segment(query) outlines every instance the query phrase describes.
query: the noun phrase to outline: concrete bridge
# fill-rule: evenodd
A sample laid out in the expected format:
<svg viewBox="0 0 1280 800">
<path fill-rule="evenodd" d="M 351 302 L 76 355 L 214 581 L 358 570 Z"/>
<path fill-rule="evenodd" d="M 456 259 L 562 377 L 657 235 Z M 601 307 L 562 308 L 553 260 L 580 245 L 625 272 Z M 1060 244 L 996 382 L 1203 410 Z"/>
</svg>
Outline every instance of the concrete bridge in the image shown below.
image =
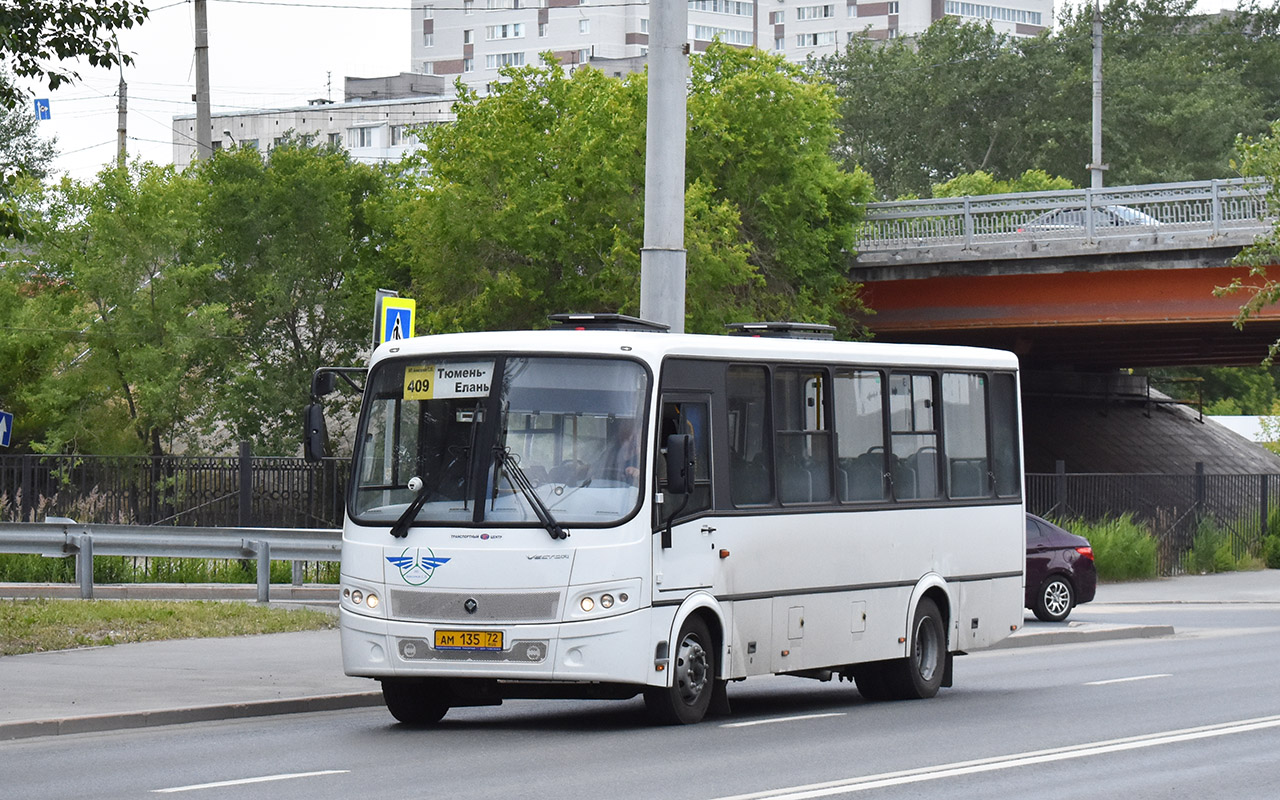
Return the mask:
<svg viewBox="0 0 1280 800">
<path fill-rule="evenodd" d="M 1247 293 L 1216 296 L 1214 290 L 1249 272 L 1230 263 L 1242 248 L 1275 228 L 1265 206 L 1265 184 L 1243 180 L 1213 181 L 871 204 L 851 276 L 865 285 L 865 300 L 877 313 L 864 321 L 880 341 L 958 343 L 991 346 L 1014 351 L 1030 369 L 1106 371 L 1121 367 L 1258 364 L 1280 335 L 1280 308 L 1269 309 L 1238 331 L 1232 323 Z"/>
</svg>

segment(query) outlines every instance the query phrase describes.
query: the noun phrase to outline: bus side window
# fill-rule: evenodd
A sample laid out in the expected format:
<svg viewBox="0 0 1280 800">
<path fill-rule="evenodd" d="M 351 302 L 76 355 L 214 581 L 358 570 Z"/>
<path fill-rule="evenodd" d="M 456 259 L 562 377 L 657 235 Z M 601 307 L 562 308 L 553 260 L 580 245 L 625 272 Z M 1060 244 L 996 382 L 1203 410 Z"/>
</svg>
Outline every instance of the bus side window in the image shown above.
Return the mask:
<svg viewBox="0 0 1280 800">
<path fill-rule="evenodd" d="M 882 380 L 880 372 L 871 370 L 838 370 L 835 375 L 835 398 L 834 402 L 837 445 L 837 489 L 840 501 L 881 501 L 887 498 L 886 465 Z"/>
<path fill-rule="evenodd" d="M 912 373 L 892 373 L 889 384 L 889 406 L 892 438 L 890 443 L 893 459 L 892 487 L 895 499 L 926 499 L 939 497 L 938 440 L 934 403 L 935 378 L 930 374 Z"/>
<path fill-rule="evenodd" d="M 773 498 L 773 467 L 771 447 L 772 424 L 768 406 L 768 374 L 763 366 L 732 366 L 727 370 L 726 395 L 730 425 L 729 443 L 730 500 L 734 506 L 763 505 L 771 503 Z"/>
<path fill-rule="evenodd" d="M 988 458 L 987 405 L 987 380 L 985 375 L 947 372 L 942 377 L 944 444 L 948 468 L 948 478 L 951 496 L 957 498 L 987 497 L 991 494 L 994 483 Z"/>
<path fill-rule="evenodd" d="M 992 456 L 995 493 L 1002 497 L 1017 497 L 1022 489 L 1021 470 L 1019 462 L 1019 437 L 1017 405 L 1018 401 L 1014 375 L 1007 373 L 997 373 L 992 376 L 991 397 L 991 424 Z"/>
<path fill-rule="evenodd" d="M 825 372 L 820 369 L 781 368 L 775 371 L 774 388 L 777 457 L 775 462 L 780 500 L 784 503 L 830 502 L 832 496 L 831 477 L 831 435 L 825 397 Z"/>
<path fill-rule="evenodd" d="M 663 447 L 670 436 L 678 434 L 690 434 L 693 438 L 694 466 L 694 490 L 681 515 L 686 516 L 711 508 L 710 423 L 708 404 L 704 402 L 665 402 L 663 406 L 659 429 L 659 448 Z M 658 457 L 655 461 L 659 486 L 665 490 L 666 474 L 666 460 Z M 684 499 L 666 495 L 664 499 L 664 508 L 675 510 L 684 503 Z"/>
</svg>

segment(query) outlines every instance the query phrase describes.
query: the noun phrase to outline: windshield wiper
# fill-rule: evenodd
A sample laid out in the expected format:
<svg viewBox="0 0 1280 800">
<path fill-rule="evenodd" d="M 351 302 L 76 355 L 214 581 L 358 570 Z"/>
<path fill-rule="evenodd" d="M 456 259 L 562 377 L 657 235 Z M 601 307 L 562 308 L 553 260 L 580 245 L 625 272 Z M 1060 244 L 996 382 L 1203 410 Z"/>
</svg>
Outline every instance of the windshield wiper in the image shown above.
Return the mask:
<svg viewBox="0 0 1280 800">
<path fill-rule="evenodd" d="M 418 483 L 416 495 L 390 530 L 391 535 L 396 538 L 405 538 L 413 521 L 432 492 L 421 479 L 415 476 L 407 483 L 411 491 L 415 489 L 414 482 Z"/>
<path fill-rule="evenodd" d="M 519 466 L 516 457 L 503 447 L 494 447 L 496 466 L 505 473 L 509 483 L 523 495 L 530 504 L 539 520 L 549 533 L 553 539 L 566 539 L 570 533 L 560 525 L 530 482 L 527 476 Z"/>
<path fill-rule="evenodd" d="M 409 480 L 406 488 L 418 492 L 389 531 L 394 538 L 405 538 L 413 522 L 428 498 L 438 490 L 452 469 L 458 463 L 460 456 L 454 452 L 454 457 L 440 472 L 440 476 L 432 487 L 427 487 L 420 477 L 415 476 Z M 470 454 L 470 447 L 466 450 Z M 468 471 L 470 462 L 468 459 Z"/>
</svg>

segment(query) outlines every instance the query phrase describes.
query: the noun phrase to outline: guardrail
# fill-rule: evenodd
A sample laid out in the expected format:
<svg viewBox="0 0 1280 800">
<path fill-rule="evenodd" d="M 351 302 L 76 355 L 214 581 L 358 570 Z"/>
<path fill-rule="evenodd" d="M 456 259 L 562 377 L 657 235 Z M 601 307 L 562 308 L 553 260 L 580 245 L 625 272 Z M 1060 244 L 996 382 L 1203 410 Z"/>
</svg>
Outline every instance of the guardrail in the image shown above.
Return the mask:
<svg viewBox="0 0 1280 800">
<path fill-rule="evenodd" d="M 76 558 L 76 574 L 82 598 L 93 598 L 93 559 L 95 555 L 224 559 L 257 558 L 257 601 L 270 602 L 270 560 L 317 561 L 338 561 L 341 553 L 341 530 L 323 529 L 233 528 L 80 524 L 66 518 L 49 518 L 45 523 L 0 523 L 0 552 Z"/>
<path fill-rule="evenodd" d="M 1075 240 L 1085 243 L 1144 234 L 1176 234 L 1184 241 L 1192 235 L 1212 240 L 1238 233 L 1252 235 L 1271 227 L 1265 200 L 1268 184 L 1252 178 L 1119 187 L 873 203 L 867 205 L 865 221 L 857 246 L 860 261 L 877 262 L 877 253 L 915 248 L 950 247 L 959 250 L 979 249 L 985 243 L 1031 242 Z"/>
</svg>

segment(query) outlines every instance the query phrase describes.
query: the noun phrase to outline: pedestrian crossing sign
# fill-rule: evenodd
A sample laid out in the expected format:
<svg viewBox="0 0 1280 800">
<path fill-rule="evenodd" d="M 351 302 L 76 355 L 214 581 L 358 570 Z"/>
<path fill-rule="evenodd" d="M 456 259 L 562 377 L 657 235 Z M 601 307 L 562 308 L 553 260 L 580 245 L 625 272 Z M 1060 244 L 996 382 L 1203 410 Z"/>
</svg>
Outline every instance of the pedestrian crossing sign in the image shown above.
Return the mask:
<svg viewBox="0 0 1280 800">
<path fill-rule="evenodd" d="M 389 341 L 410 338 L 414 336 L 414 320 L 416 308 L 416 302 L 411 299 L 392 297 L 384 297 L 382 301 L 382 314 L 379 328 L 381 344 Z"/>
</svg>

